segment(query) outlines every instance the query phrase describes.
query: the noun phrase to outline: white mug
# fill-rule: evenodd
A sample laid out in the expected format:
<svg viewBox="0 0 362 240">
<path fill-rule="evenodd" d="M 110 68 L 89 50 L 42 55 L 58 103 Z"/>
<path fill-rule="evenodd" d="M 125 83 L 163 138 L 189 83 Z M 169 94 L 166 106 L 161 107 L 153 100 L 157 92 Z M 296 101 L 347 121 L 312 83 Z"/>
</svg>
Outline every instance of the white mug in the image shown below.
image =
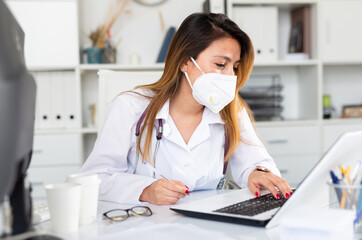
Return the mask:
<svg viewBox="0 0 362 240">
<path fill-rule="evenodd" d="M 66 182 L 79 184 L 82 186 L 81 195 L 80 206 L 80 210 L 79 225 L 83 225 L 91 223 L 95 221 L 97 214 L 98 199 L 99 187 L 101 181 L 96 173 L 81 173 L 77 174 L 73 174 L 68 176 Z"/>
<path fill-rule="evenodd" d="M 50 184 L 45 186 L 47 194 L 47 198 L 51 219 L 51 223 L 53 231 L 59 233 L 73 232 L 77 230 L 79 225 L 80 202 L 81 198 L 81 185 L 73 183 L 62 183 L 58 184 Z"/>
</svg>

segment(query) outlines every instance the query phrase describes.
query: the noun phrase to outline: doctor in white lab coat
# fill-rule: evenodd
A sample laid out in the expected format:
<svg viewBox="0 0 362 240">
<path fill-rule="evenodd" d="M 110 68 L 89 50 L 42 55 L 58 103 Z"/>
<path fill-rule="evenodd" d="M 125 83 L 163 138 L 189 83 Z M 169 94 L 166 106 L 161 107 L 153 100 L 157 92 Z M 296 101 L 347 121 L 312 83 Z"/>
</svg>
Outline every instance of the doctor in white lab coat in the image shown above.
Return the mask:
<svg viewBox="0 0 362 240">
<path fill-rule="evenodd" d="M 222 187 L 225 167 L 224 162 L 229 164 L 233 178 L 240 187 L 248 187 L 256 197 L 260 196 L 260 188 L 267 188 L 277 199 L 281 197 L 277 189 L 287 198 L 292 194 L 289 184 L 282 178 L 273 160 L 259 139 L 254 129 L 247 106 L 237 93 L 249 77 L 252 70 L 254 57 L 252 44 L 248 36 L 233 22 L 222 14 L 195 13 L 186 18 L 174 36 L 169 48 L 162 77 L 154 84 L 139 87 L 134 90 L 120 94 L 114 101 L 110 112 L 98 137 L 92 152 L 82 168 L 82 172 L 96 172 L 102 180 L 100 188 L 100 199 L 114 202 L 139 204 L 145 202 L 161 205 L 169 205 L 175 203 L 191 191 L 203 189 L 214 189 Z"/>
</svg>

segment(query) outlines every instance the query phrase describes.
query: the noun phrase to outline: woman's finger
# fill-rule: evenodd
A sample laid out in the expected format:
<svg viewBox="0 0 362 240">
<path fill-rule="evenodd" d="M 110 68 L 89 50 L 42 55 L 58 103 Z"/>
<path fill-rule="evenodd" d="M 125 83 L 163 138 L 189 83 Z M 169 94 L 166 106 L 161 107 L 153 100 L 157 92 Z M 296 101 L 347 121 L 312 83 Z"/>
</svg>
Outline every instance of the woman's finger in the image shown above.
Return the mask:
<svg viewBox="0 0 362 240">
<path fill-rule="evenodd" d="M 288 199 L 290 196 L 292 192 L 290 187 L 288 183 L 283 179 L 277 176 L 270 173 L 266 175 L 267 177 L 271 182 L 274 186 L 276 186 L 286 199 Z"/>
<path fill-rule="evenodd" d="M 248 186 L 248 187 L 252 194 L 253 194 L 257 197 L 261 196 L 260 195 L 260 187 L 252 181 L 249 181 Z"/>
<path fill-rule="evenodd" d="M 163 186 L 169 190 L 170 191 L 178 193 L 182 195 L 183 198 L 187 192 L 188 194 L 189 192 L 185 185 L 183 184 L 178 184 L 172 181 L 165 180 L 167 181 L 163 182 Z"/>
<path fill-rule="evenodd" d="M 276 199 L 281 199 L 281 197 L 277 190 L 276 189 L 274 185 L 265 175 L 267 174 L 263 173 L 264 177 L 262 179 L 261 177 L 262 181 L 260 184 L 264 187 L 268 189 Z"/>
</svg>

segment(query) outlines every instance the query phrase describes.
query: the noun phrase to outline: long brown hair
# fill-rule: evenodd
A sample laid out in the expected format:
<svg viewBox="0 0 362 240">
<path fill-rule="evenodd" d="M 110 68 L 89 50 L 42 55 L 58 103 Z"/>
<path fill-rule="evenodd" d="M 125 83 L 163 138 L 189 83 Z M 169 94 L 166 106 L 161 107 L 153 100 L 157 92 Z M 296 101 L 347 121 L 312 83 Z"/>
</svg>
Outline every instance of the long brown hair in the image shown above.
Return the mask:
<svg viewBox="0 0 362 240">
<path fill-rule="evenodd" d="M 232 21 L 225 14 L 201 13 L 193 13 L 185 19 L 172 39 L 166 58 L 164 70 L 162 77 L 156 82 L 148 85 L 139 86 L 136 88 L 142 88 L 150 90 L 154 93 L 149 104 L 137 142 L 137 147 L 145 161 L 149 162 L 153 127 L 155 123 L 155 117 L 167 100 L 173 97 L 179 88 L 182 77 L 182 73 L 180 69 L 183 62 L 191 57 L 197 59 L 198 55 L 210 45 L 215 40 L 226 37 L 231 37 L 235 39 L 240 43 L 241 49 L 240 61 L 237 73 L 236 96 L 233 101 L 220 111 L 220 115 L 225 123 L 226 142 L 228 143 L 229 147 L 224 159 L 226 162 L 236 149 L 240 141 L 239 117 L 238 116 L 242 107 L 245 107 L 250 113 L 249 109 L 238 93 L 248 79 L 253 67 L 254 57 L 254 53 L 253 46 L 249 37 Z M 141 143 L 142 135 L 146 132 L 144 147 L 145 148 L 141 149 Z"/>
</svg>

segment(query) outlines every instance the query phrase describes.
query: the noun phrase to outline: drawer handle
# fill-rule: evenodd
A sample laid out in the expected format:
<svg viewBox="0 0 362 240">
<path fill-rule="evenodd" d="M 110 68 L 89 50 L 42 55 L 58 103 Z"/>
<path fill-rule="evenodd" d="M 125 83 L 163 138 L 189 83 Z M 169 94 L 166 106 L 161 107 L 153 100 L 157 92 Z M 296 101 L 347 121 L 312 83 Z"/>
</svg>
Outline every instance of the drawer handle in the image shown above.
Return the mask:
<svg viewBox="0 0 362 240">
<path fill-rule="evenodd" d="M 283 139 L 285 140 L 281 139 L 279 140 L 269 140 L 268 143 L 271 144 L 285 144 L 289 141 L 285 139 Z"/>
<path fill-rule="evenodd" d="M 43 152 L 42 150 L 33 150 L 33 154 L 39 154 Z"/>
<path fill-rule="evenodd" d="M 281 169 L 279 170 L 281 174 L 287 174 L 288 172 L 288 170 L 286 169 Z"/>
</svg>

